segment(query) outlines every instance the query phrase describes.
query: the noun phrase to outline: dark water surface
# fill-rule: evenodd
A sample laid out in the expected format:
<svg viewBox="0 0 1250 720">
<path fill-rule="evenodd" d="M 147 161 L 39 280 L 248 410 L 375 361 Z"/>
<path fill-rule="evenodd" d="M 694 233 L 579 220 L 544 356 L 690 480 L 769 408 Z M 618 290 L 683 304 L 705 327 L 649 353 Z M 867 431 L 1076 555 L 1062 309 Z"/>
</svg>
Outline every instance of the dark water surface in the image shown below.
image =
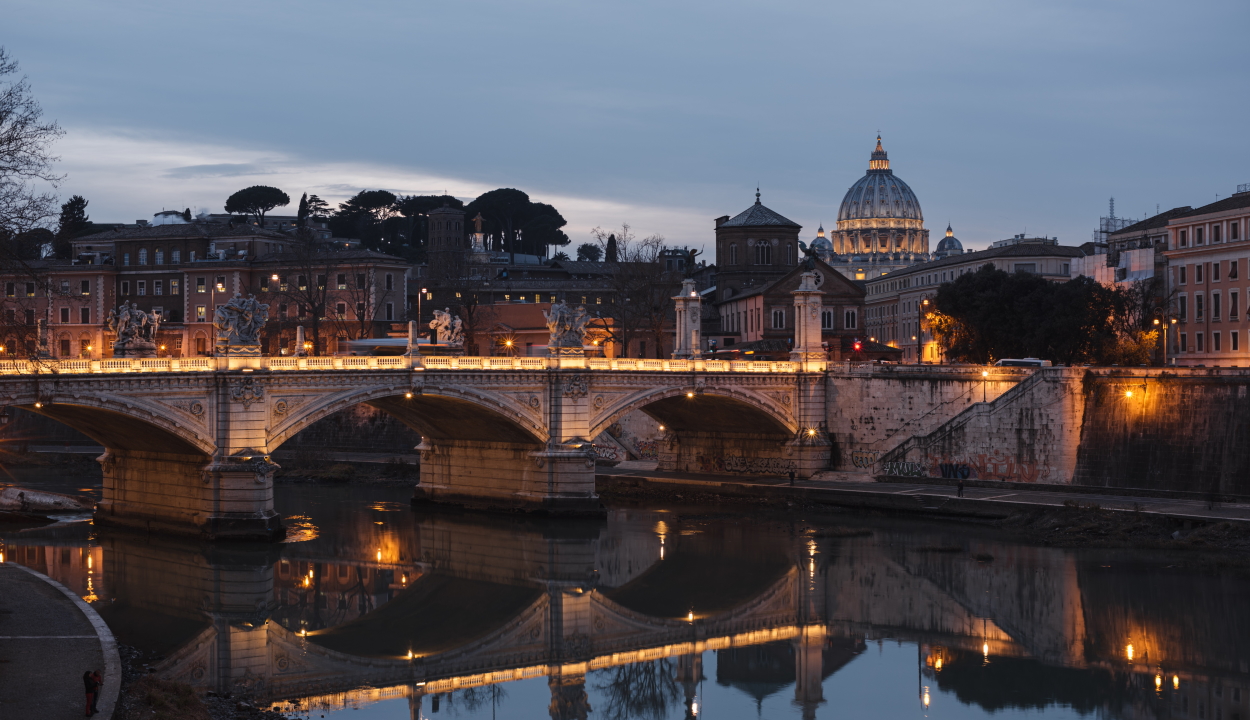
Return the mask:
<svg viewBox="0 0 1250 720">
<path fill-rule="evenodd" d="M 1022 545 L 988 530 L 854 515 L 793 516 L 689 507 L 611 508 L 606 520 L 565 522 L 472 514 L 413 512 L 404 487 L 284 485 L 278 487 L 277 506 L 292 528 L 290 541 L 279 546 L 208 545 L 114 533 L 95 538 L 84 521 L 4 535 L 3 557 L 46 572 L 92 602 L 123 642 L 147 651 L 158 673 L 223 693 L 243 691 L 301 717 L 354 719 L 471 718 L 654 720 L 669 718 L 912 718 L 1046 717 L 1250 719 L 1250 576 L 1197 556 L 1101 550 L 1068 551 Z M 84 483 L 45 477 L 42 489 L 72 491 Z"/>
</svg>

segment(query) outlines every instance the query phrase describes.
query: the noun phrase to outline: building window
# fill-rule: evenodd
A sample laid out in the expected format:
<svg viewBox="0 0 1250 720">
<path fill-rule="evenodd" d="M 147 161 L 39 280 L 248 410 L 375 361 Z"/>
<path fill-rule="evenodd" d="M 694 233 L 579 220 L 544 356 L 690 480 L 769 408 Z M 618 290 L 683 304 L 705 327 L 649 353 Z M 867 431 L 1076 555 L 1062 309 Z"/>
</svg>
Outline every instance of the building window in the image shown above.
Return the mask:
<svg viewBox="0 0 1250 720">
<path fill-rule="evenodd" d="M 852 309 L 850 310 L 846 310 L 844 314 L 844 329 L 857 329 L 857 310 Z"/>
<path fill-rule="evenodd" d="M 795 264 L 795 246 L 791 244 L 787 243 L 787 265 L 792 266 Z"/>
<path fill-rule="evenodd" d="M 1214 261 L 1211 266 L 1211 282 L 1220 282 L 1220 273 L 1221 261 Z"/>
<path fill-rule="evenodd" d="M 1181 322 L 1187 322 L 1187 296 L 1181 294 L 1178 298 L 1178 315 Z"/>
<path fill-rule="evenodd" d="M 307 280 L 306 276 L 302 275 L 297 275 L 297 286 L 300 291 L 307 291 Z"/>
<path fill-rule="evenodd" d="M 1238 278 L 1239 274 L 1238 270 L 1239 268 L 1239 260 L 1235 259 L 1230 262 L 1227 276 L 1229 280 L 1233 280 Z"/>
<path fill-rule="evenodd" d="M 138 265 L 143 266 L 147 265 L 147 248 L 143 248 L 138 251 Z"/>
<path fill-rule="evenodd" d="M 1180 266 L 1178 269 L 1178 284 L 1186 284 L 1187 280 L 1186 266 Z"/>
<path fill-rule="evenodd" d="M 284 318 L 288 317 L 288 305 L 284 303 L 279 305 L 278 310 L 278 318 Z"/>
<path fill-rule="evenodd" d="M 90 294 L 90 280 L 82 280 L 80 283 L 80 294 L 85 296 Z"/>
<path fill-rule="evenodd" d="M 68 324 L 70 321 L 70 308 L 66 307 L 59 308 L 60 322 L 63 324 Z"/>
<path fill-rule="evenodd" d="M 1179 230 L 1178 233 L 1179 239 L 1178 243 L 1180 247 L 1187 247 L 1187 232 L 1184 230 Z"/>
<path fill-rule="evenodd" d="M 1212 231 L 1211 236 L 1211 240 L 1212 244 L 1221 242 L 1221 225 L 1216 224 L 1211 227 Z"/>
<path fill-rule="evenodd" d="M 1194 245 L 1200 245 L 1204 244 L 1204 227 L 1195 227 L 1194 230 Z M 1201 343 L 1201 340 L 1198 341 Z"/>
<path fill-rule="evenodd" d="M 61 338 L 59 341 L 60 356 L 64 357 L 68 357 L 70 353 L 71 342 L 69 338 Z"/>
<path fill-rule="evenodd" d="M 1180 352 L 1188 352 L 1187 337 L 1187 333 L 1180 333 Z"/>
<path fill-rule="evenodd" d="M 171 264 L 181 264 L 181 251 L 177 249 L 171 251 Z"/>
<path fill-rule="evenodd" d="M 198 322 L 204 322 L 206 319 L 206 305 L 196 305 L 196 318 Z"/>
<path fill-rule="evenodd" d="M 737 265 L 737 247 L 736 243 L 731 243 L 729 246 L 729 265 Z"/>
<path fill-rule="evenodd" d="M 1204 337 L 1204 333 L 1198 332 L 1196 335 L 1196 346 L 1197 352 L 1205 352 Z"/>
<path fill-rule="evenodd" d="M 123 266 L 130 266 L 130 253 L 126 252 L 128 253 L 123 253 Z"/>
<path fill-rule="evenodd" d="M 1212 333 L 1212 350 L 1215 352 L 1219 352 L 1222 350 L 1221 343 L 1221 333 L 1217 331 Z"/>
<path fill-rule="evenodd" d="M 1229 236 L 1230 241 L 1237 240 L 1239 239 L 1239 231 L 1240 221 L 1231 221 L 1229 227 L 1230 231 Z"/>
<path fill-rule="evenodd" d="M 1195 271 L 1194 276 L 1196 285 L 1203 283 L 1203 263 L 1199 263 L 1194 266 Z"/>
<path fill-rule="evenodd" d="M 198 355 L 206 355 L 206 342 L 207 338 L 201 335 L 197 335 L 195 338 L 195 350 Z"/>
<path fill-rule="evenodd" d="M 80 310 L 80 323 L 85 324 L 90 324 L 91 321 L 90 318 L 91 315 L 89 307 L 81 307 Z"/>
<path fill-rule="evenodd" d="M 10 282 L 5 284 L 5 293 L 6 297 L 15 297 L 15 283 Z"/>
<path fill-rule="evenodd" d="M 145 296 L 147 287 L 146 281 L 137 281 L 137 295 L 141 296 Z"/>
<path fill-rule="evenodd" d="M 766 241 L 758 241 L 755 247 L 755 265 L 772 265 L 772 260 L 771 253 L 772 247 Z"/>
<path fill-rule="evenodd" d="M 1239 351 L 1239 335 L 1238 331 L 1230 331 L 1230 350 L 1234 352 Z"/>
<path fill-rule="evenodd" d="M 188 261 L 194 263 L 196 260 L 196 251 L 192 250 L 188 252 Z"/>
<path fill-rule="evenodd" d="M 170 295 L 179 295 L 180 287 L 180 280 L 170 280 L 169 285 Z"/>
<path fill-rule="evenodd" d="M 130 293 L 130 281 L 122 281 L 121 285 L 122 289 L 122 295 L 127 297 Z"/>
<path fill-rule="evenodd" d="M 346 304 L 341 302 L 336 304 L 336 318 L 341 319 L 345 318 L 346 310 Z"/>
<path fill-rule="evenodd" d="M 394 320 L 394 304 L 387 302 L 386 305 L 386 317 L 385 319 L 389 321 Z"/>
<path fill-rule="evenodd" d="M 786 327 L 786 315 L 785 310 L 778 309 L 772 311 L 772 327 L 775 329 L 782 329 Z"/>
<path fill-rule="evenodd" d="M 356 319 L 365 319 L 365 304 L 362 302 L 357 302 L 355 309 Z"/>
<path fill-rule="evenodd" d="M 355 277 L 356 283 L 356 289 L 365 289 L 366 285 L 366 275 L 362 273 L 357 273 Z"/>
<path fill-rule="evenodd" d="M 385 276 L 385 289 L 389 291 L 394 289 L 394 281 L 393 274 L 387 273 Z"/>
<path fill-rule="evenodd" d="M 1204 298 L 1202 294 L 1197 294 L 1194 296 L 1195 302 L 1195 321 L 1201 321 L 1204 319 Z"/>
<path fill-rule="evenodd" d="M 834 329 L 834 325 L 833 318 L 834 314 L 832 310 L 822 310 L 821 315 L 821 330 L 829 330 Z"/>
<path fill-rule="evenodd" d="M 1221 295 L 1217 291 L 1211 294 L 1211 315 L 1213 321 L 1220 321 L 1220 315 Z"/>
<path fill-rule="evenodd" d="M 1023 273 L 1036 274 L 1036 263 L 1016 263 L 1013 270 L 1017 273 Z"/>
<path fill-rule="evenodd" d="M 338 290 L 347 290 L 347 283 L 346 274 L 341 273 L 337 275 L 336 281 L 337 279 L 336 285 Z"/>
<path fill-rule="evenodd" d="M 164 251 L 161 249 L 157 249 L 154 254 L 155 256 L 155 264 L 159 266 L 160 265 L 164 265 Z"/>
<path fill-rule="evenodd" d="M 206 293 L 206 278 L 202 277 L 196 278 L 196 291 L 199 293 Z"/>
<path fill-rule="evenodd" d="M 35 313 L 33 309 L 27 308 L 24 313 L 25 317 L 25 324 L 29 326 L 35 324 Z"/>
<path fill-rule="evenodd" d="M 1228 311 L 1229 320 L 1237 320 L 1239 315 L 1239 294 L 1237 290 L 1232 290 L 1229 292 Z"/>
</svg>

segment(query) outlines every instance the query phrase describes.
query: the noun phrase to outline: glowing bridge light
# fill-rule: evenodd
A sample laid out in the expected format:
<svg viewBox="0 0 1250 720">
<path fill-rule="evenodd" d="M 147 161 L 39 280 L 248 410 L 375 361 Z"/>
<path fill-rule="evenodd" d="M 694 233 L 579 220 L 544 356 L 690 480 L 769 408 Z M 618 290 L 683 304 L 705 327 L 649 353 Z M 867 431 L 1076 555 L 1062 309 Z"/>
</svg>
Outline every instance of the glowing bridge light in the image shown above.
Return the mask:
<svg viewBox="0 0 1250 720">
<path fill-rule="evenodd" d="M 1132 661 L 1134 658 L 1134 647 L 1131 643 L 1126 646 L 1126 656 L 1129 661 Z"/>
<path fill-rule="evenodd" d="M 988 643 L 983 643 L 982 649 L 984 658 L 988 661 L 988 654 L 989 648 Z"/>
<path fill-rule="evenodd" d="M 1179 677 L 1175 675 L 1174 675 L 1172 680 L 1173 682 L 1173 688 L 1175 689 L 1179 689 Z"/>
<path fill-rule="evenodd" d="M 1155 684 L 1156 690 L 1160 690 L 1163 682 L 1162 676 L 1157 674 L 1155 677 Z"/>
<path fill-rule="evenodd" d="M 1128 398 L 1132 398 L 1133 396 L 1133 392 L 1132 390 L 1129 390 L 1125 391 L 1125 397 Z"/>
</svg>

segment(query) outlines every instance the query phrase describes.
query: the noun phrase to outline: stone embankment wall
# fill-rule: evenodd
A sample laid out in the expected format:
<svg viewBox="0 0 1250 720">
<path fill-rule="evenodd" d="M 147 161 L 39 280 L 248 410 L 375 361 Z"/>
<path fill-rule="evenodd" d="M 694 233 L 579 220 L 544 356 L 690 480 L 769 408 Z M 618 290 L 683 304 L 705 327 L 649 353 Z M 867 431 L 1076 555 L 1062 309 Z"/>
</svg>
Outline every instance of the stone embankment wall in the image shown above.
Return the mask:
<svg viewBox="0 0 1250 720">
<path fill-rule="evenodd" d="M 915 436 L 928 434 L 976 403 L 995 399 L 1029 377 L 1031 371 L 1015 368 L 950 367 L 883 366 L 835 367 L 826 378 L 827 428 L 834 446 L 831 469 L 863 473 L 883 471 L 880 462 L 883 455 Z"/>
<path fill-rule="evenodd" d="M 1079 452 L 1072 480 L 1074 484 L 1123 488 L 1151 488 L 1222 494 L 1250 495 L 1250 369 L 1192 369 L 1103 371 L 1089 376 L 1083 385 L 1084 419 Z"/>
<path fill-rule="evenodd" d="M 896 378 L 897 390 L 879 387 L 884 378 L 873 376 L 863 388 L 880 392 L 874 407 L 881 407 L 891 400 L 915 405 L 917 411 L 929 410 L 935 422 L 916 421 L 890 435 L 879 432 L 871 422 L 859 422 L 847 443 L 853 457 L 842 457 L 842 467 L 881 476 L 981 480 L 1181 491 L 1226 495 L 1250 495 L 1250 371 L 1237 368 L 1050 368 L 1033 371 L 997 397 L 990 392 L 953 414 L 943 408 L 958 408 L 958 397 L 939 405 L 914 391 L 915 379 Z M 832 385 L 845 397 L 855 392 L 836 387 L 850 378 L 831 378 Z M 831 407 L 831 429 L 837 413 L 847 414 L 847 406 Z M 864 407 L 850 402 L 852 413 Z"/>
</svg>

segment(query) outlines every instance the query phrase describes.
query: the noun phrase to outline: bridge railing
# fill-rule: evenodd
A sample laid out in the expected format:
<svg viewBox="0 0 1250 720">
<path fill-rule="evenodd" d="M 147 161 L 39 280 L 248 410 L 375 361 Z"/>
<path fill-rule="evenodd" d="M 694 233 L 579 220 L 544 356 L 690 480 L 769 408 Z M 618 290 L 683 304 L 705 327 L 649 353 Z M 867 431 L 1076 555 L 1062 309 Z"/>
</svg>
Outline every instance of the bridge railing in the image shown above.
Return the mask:
<svg viewBox="0 0 1250 720">
<path fill-rule="evenodd" d="M 347 370 L 483 370 L 537 371 L 551 369 L 578 369 L 669 373 L 680 372 L 790 373 L 798 371 L 798 363 L 785 361 L 744 361 L 669 359 L 559 357 L 405 356 L 368 356 L 262 357 L 135 358 L 114 358 L 98 360 L 70 359 L 0 360 L 0 375 L 150 373 L 207 372 L 246 369 L 282 372 L 299 371 Z"/>
</svg>

